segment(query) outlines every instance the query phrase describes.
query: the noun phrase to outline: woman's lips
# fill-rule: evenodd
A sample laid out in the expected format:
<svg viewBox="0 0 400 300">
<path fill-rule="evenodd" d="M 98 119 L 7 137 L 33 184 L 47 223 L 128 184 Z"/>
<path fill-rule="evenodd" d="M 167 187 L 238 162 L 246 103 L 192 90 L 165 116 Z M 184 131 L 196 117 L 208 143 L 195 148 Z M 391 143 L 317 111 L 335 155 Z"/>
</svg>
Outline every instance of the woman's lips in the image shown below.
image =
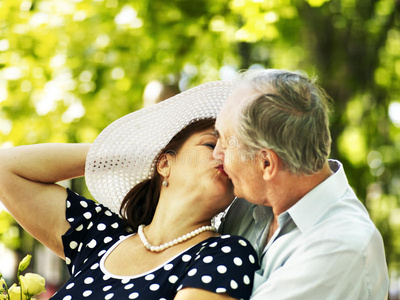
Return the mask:
<svg viewBox="0 0 400 300">
<path fill-rule="evenodd" d="M 224 168 L 222 164 L 219 165 L 215 168 L 223 175 L 229 178 L 228 174 L 224 171 Z"/>
</svg>

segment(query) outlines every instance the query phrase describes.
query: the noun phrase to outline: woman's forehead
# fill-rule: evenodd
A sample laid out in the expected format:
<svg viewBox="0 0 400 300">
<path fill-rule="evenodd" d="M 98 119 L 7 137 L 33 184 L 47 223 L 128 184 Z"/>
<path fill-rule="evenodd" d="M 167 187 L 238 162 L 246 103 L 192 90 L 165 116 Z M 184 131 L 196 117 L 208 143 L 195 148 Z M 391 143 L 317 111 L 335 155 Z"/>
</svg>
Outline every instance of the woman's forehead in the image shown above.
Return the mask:
<svg viewBox="0 0 400 300">
<path fill-rule="evenodd" d="M 199 139 L 205 137 L 216 137 L 215 135 L 215 131 L 214 126 L 212 126 L 208 128 L 197 132 L 192 134 L 189 138 L 188 140 L 191 139 Z"/>
</svg>

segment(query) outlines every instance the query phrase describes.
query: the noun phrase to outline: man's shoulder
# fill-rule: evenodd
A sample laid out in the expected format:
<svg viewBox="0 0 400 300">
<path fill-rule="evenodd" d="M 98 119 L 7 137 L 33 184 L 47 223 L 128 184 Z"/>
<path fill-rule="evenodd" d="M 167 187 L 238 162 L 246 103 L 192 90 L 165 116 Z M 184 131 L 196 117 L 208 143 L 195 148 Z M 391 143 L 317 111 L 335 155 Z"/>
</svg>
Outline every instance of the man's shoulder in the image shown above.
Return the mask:
<svg viewBox="0 0 400 300">
<path fill-rule="evenodd" d="M 247 229 L 253 226 L 255 221 L 254 217 L 255 215 L 254 210 L 265 210 L 269 208 L 263 206 L 259 206 L 251 203 L 242 198 L 236 198 L 235 200 L 229 208 L 225 216 L 223 217 L 221 226 L 219 231 L 222 233 L 237 234 L 242 235 L 244 234 L 243 230 Z"/>
<path fill-rule="evenodd" d="M 332 203 L 323 210 L 321 210 L 313 225 L 306 229 L 308 230 L 303 232 L 303 238 L 306 239 L 325 241 L 335 247 L 339 246 L 355 252 L 362 252 L 371 247 L 377 242 L 377 239 L 381 238 L 380 233 L 371 219 L 366 209 L 350 189 L 343 196 Z"/>
</svg>

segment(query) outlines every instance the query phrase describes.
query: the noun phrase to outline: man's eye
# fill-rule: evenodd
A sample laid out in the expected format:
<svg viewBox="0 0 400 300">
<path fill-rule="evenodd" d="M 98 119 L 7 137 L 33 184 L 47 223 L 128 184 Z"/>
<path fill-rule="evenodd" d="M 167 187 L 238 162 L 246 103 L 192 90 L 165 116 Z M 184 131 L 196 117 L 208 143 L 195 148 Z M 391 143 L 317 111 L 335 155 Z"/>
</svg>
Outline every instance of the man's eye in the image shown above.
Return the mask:
<svg viewBox="0 0 400 300">
<path fill-rule="evenodd" d="M 204 143 L 203 145 L 212 149 L 214 149 L 216 145 L 215 143 Z"/>
</svg>

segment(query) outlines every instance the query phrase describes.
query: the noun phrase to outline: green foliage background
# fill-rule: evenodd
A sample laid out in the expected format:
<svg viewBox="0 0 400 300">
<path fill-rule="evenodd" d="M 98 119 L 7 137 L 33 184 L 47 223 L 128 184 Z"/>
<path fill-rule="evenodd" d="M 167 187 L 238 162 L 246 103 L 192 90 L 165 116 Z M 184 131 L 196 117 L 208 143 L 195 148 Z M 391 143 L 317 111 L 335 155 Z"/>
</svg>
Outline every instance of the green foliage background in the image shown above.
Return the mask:
<svg viewBox="0 0 400 300">
<path fill-rule="evenodd" d="M 342 161 L 351 184 L 370 212 L 371 217 L 383 235 L 389 268 L 400 270 L 400 35 L 399 0 L 148 0 L 0 0 L 0 147 L 47 142 L 92 142 L 100 131 L 116 119 L 143 106 L 144 91 L 150 82 L 162 84 L 161 99 L 200 83 L 227 77 L 234 71 L 259 65 L 269 68 L 281 68 L 304 72 L 317 77 L 335 101 L 331 123 L 333 142 L 332 157 Z M 17 250 L 29 248 L 28 237 L 15 224 L 8 214 L 3 211 L 0 215 L 0 240 Z M 76 180 L 74 188 L 85 193 L 83 182 Z"/>
</svg>

